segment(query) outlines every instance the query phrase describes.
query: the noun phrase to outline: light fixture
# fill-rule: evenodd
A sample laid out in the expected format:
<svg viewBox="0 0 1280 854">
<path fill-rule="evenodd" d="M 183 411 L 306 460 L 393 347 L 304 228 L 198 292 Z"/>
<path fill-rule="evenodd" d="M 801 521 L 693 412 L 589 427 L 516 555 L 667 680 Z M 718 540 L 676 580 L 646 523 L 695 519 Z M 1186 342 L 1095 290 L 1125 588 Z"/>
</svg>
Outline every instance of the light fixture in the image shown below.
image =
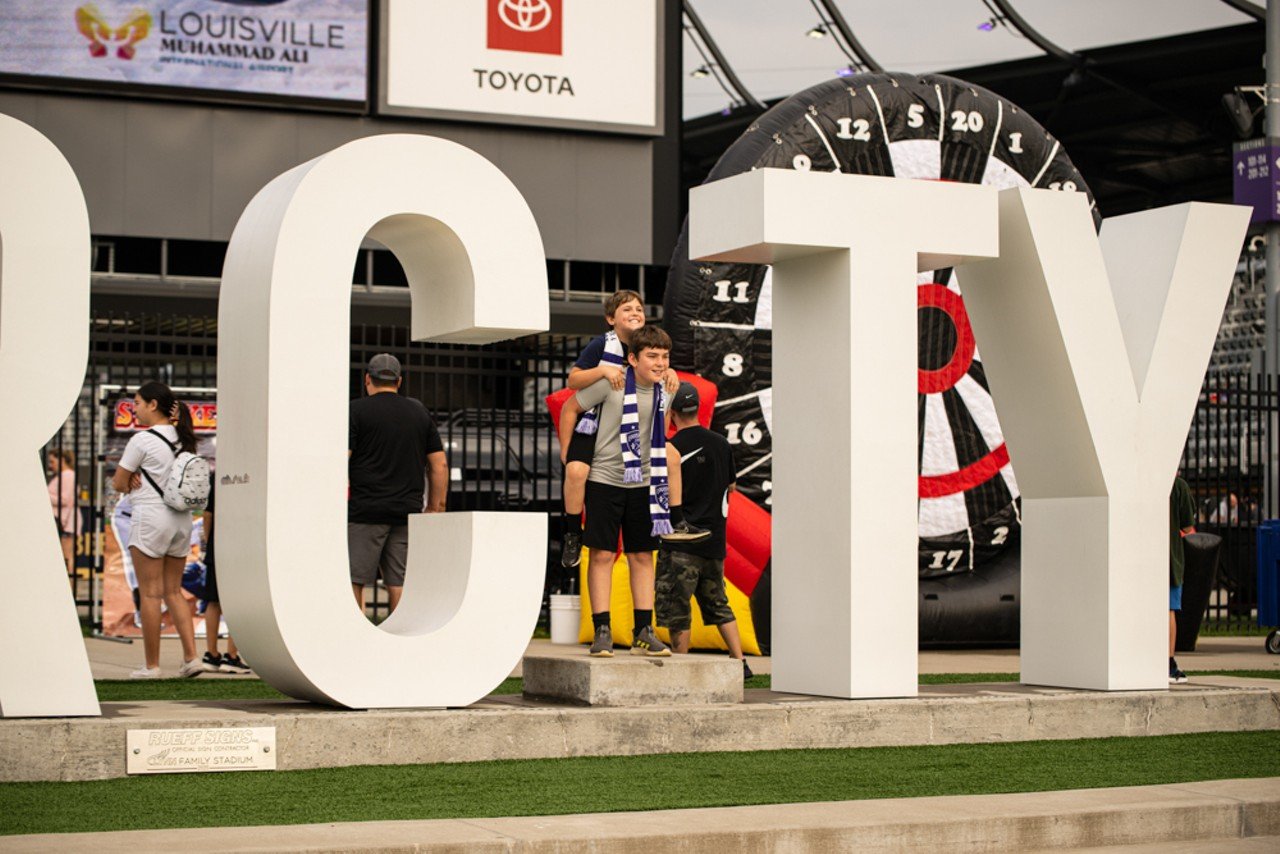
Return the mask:
<svg viewBox="0 0 1280 854">
<path fill-rule="evenodd" d="M 993 17 L 977 25 L 977 29 L 984 32 L 990 32 L 994 30 L 998 23 L 996 18 Z"/>
<path fill-rule="evenodd" d="M 819 23 L 805 33 L 809 38 L 818 39 L 824 38 L 829 33 L 823 23 Z"/>
<path fill-rule="evenodd" d="M 708 77 L 710 74 L 710 69 L 705 63 L 689 73 L 692 78 L 699 79 Z"/>
<path fill-rule="evenodd" d="M 854 76 L 857 72 L 852 66 L 846 66 L 836 70 L 836 75 L 841 78 L 846 78 Z"/>
<path fill-rule="evenodd" d="M 1236 132 L 1240 139 L 1246 139 L 1252 136 L 1257 117 L 1265 107 L 1265 88 L 1258 86 L 1238 86 L 1233 92 L 1222 95 L 1222 104 Z M 1246 95 L 1255 94 L 1263 102 L 1256 108 L 1250 107 Z"/>
</svg>

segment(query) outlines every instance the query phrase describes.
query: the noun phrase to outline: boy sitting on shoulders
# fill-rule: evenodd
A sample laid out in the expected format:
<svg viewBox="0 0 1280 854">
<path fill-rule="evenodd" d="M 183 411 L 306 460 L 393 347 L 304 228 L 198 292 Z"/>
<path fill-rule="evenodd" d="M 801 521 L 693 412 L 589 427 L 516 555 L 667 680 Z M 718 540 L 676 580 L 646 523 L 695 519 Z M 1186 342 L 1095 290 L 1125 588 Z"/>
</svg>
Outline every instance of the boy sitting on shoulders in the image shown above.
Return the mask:
<svg viewBox="0 0 1280 854">
<path fill-rule="evenodd" d="M 629 346 L 633 333 L 646 325 L 644 305 L 640 295 L 633 290 L 620 290 L 608 297 L 604 304 L 604 315 L 610 331 L 591 340 L 570 369 L 567 386 L 574 391 L 583 390 L 604 378 L 616 390 L 623 391 Z M 565 469 L 562 491 L 564 506 L 561 559 L 562 566 L 569 568 L 579 566 L 582 541 L 581 519 L 584 507 L 585 489 L 594 450 L 598 413 L 587 408 L 578 421 L 568 447 L 567 455 L 561 454 Z M 668 370 L 664 376 L 664 387 L 668 394 L 674 393 L 678 381 L 673 371 Z"/>
<path fill-rule="evenodd" d="M 618 391 L 604 378 L 569 398 L 561 415 L 560 434 L 562 461 L 568 454 L 570 435 L 578 413 L 601 407 L 585 497 L 587 523 L 582 542 L 589 548 L 588 584 L 595 633 L 590 655 L 604 657 L 613 656 L 610 607 L 612 576 L 620 532 L 629 567 L 635 626 L 632 653 L 653 656 L 670 656 L 670 650 L 653 631 L 654 574 L 653 553 L 660 535 L 677 533 L 672 527 L 665 439 L 665 395 L 660 384 L 668 369 L 670 338 L 662 329 L 646 325 L 632 333 L 623 388 Z M 681 527 L 680 535 L 704 538 L 710 534 Z"/>
</svg>

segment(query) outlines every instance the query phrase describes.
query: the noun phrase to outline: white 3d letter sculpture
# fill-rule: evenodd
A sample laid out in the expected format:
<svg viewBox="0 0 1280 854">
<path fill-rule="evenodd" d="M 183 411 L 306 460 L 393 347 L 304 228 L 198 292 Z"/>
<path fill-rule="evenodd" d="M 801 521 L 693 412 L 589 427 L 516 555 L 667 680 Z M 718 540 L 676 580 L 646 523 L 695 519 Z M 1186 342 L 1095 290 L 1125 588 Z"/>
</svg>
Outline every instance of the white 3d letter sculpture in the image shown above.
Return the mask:
<svg viewBox="0 0 1280 854">
<path fill-rule="evenodd" d="M 295 697 L 356 708 L 467 705 L 494 689 L 520 658 L 537 619 L 544 574 L 546 519 L 541 514 L 457 513 L 410 516 L 409 559 L 404 596 L 396 612 L 379 627 L 372 626 L 352 603 L 346 544 L 346 488 L 351 270 L 361 241 L 367 234 L 396 253 L 410 282 L 413 339 L 482 343 L 543 331 L 550 326 L 545 264 L 538 228 L 523 198 L 498 168 L 468 149 L 442 139 L 391 134 L 353 142 L 285 173 L 259 192 L 241 217 L 228 250 L 220 298 L 218 512 L 217 535 L 223 602 L 238 643 L 258 673 L 274 687 Z"/>
<path fill-rule="evenodd" d="M 21 413 L 5 419 L 0 444 L 0 470 L 5 472 L 4 488 L 0 488 L 0 539 L 7 553 L 0 567 L 0 647 L 7 651 L 0 659 L 0 713 L 2 717 L 96 715 L 100 713 L 44 480 L 39 450 L 61 426 L 78 398 L 84 378 L 89 342 L 89 220 L 83 195 L 72 169 L 54 145 L 28 125 L 0 114 L 0 320 L 0 387 L 11 400 L 21 401 Z"/>
<path fill-rule="evenodd" d="M 1167 688 L 1168 497 L 1248 222 L 1248 208 L 1193 203 L 1104 220 L 1099 244 L 1083 194 L 1013 189 L 1000 193 L 1000 259 L 968 267 L 960 273 L 961 286 L 1023 497 L 1021 661 L 1023 683 L 1107 690 Z"/>
<path fill-rule="evenodd" d="M 775 690 L 841 697 L 915 696 L 917 692 L 917 272 L 997 255 L 997 195 L 992 187 L 764 168 L 706 185 L 691 192 L 690 257 L 773 264 L 774 480 L 772 628 Z"/>
</svg>

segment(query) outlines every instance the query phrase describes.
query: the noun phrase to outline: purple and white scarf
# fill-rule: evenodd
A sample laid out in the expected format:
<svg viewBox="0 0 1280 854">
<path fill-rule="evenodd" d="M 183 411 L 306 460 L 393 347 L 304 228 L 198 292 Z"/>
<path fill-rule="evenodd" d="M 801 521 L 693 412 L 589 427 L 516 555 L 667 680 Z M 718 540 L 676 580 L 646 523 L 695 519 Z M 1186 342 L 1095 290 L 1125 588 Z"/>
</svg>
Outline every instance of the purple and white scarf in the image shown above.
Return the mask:
<svg viewBox="0 0 1280 854">
<path fill-rule="evenodd" d="M 669 511 L 669 492 L 666 459 L 664 414 L 667 404 L 665 389 L 656 384 L 653 388 L 654 399 L 651 430 L 649 504 L 653 537 L 672 533 Z M 643 479 L 643 464 L 641 456 L 638 401 L 634 369 L 627 367 L 620 436 L 624 468 L 624 483 L 640 483 Z"/>
<path fill-rule="evenodd" d="M 623 352 L 623 345 L 615 331 L 609 331 L 605 336 L 604 352 L 601 357 L 600 364 L 607 364 L 622 368 L 627 368 Z M 575 428 L 575 432 L 584 434 L 593 435 L 598 431 L 598 408 L 582 414 Z"/>
</svg>

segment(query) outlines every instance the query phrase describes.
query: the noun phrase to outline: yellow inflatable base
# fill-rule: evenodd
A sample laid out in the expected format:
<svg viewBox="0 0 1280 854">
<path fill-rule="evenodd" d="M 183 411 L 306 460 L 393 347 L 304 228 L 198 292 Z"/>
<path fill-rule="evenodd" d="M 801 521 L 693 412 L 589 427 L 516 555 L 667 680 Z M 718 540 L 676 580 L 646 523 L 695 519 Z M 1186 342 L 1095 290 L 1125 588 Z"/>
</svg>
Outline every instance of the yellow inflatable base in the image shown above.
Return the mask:
<svg viewBox="0 0 1280 854">
<path fill-rule="evenodd" d="M 613 568 L 610 608 L 614 643 L 623 646 L 631 645 L 634 626 L 633 605 L 630 588 L 629 570 L 625 555 L 620 554 Z M 761 655 L 752 619 L 748 597 L 726 579 L 726 593 L 737 623 L 745 654 Z M 728 650 L 717 628 L 704 625 L 696 600 L 691 601 L 692 621 L 690 647 L 694 649 L 711 649 Z M 594 638 L 587 573 L 588 563 L 588 550 L 584 548 L 580 565 L 581 612 L 580 631 L 580 643 L 590 643 Z M 670 639 L 667 629 L 659 627 L 657 632 L 660 639 L 669 643 Z"/>
</svg>

